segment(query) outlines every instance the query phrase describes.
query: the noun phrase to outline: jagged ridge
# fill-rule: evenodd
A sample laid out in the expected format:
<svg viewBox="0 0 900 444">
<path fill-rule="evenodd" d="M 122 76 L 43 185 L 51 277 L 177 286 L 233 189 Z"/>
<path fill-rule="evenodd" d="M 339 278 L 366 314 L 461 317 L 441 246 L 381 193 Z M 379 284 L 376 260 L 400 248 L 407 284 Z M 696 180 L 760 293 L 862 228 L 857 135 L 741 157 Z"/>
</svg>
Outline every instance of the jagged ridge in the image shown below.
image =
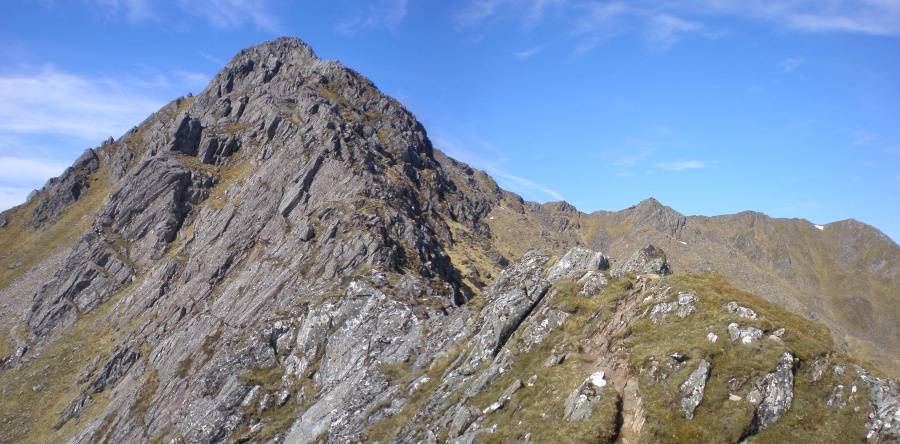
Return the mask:
<svg viewBox="0 0 900 444">
<path fill-rule="evenodd" d="M 421 125 L 397 102 L 381 94 L 367 79 L 335 62 L 322 61 L 298 39 L 280 39 L 239 52 L 199 96 L 177 99 L 127 134 L 86 153 L 74 167 L 23 206 L 4 214 L 3 245 L 21 247 L 25 261 L 5 274 L 2 298 L 9 307 L 0 321 L 9 334 L 2 350 L 2 392 L 18 394 L 0 406 L 1 419 L 24 424 L 0 433 L 1 440 L 156 441 L 218 442 L 239 440 L 303 442 L 375 439 L 405 442 L 494 432 L 505 439 L 559 430 L 559 422 L 589 416 L 591 424 L 567 425 L 571 438 L 639 436 L 646 415 L 648 436 L 662 439 L 670 391 L 638 376 L 664 355 L 641 352 L 641 346 L 679 352 L 741 377 L 766 379 L 778 359 L 759 359 L 750 370 L 727 367 L 740 348 L 713 349 L 651 340 L 624 340 L 653 330 L 641 309 L 681 281 L 636 278 L 634 274 L 686 271 L 691 255 L 669 247 L 698 225 L 709 235 L 689 239 L 713 252 L 722 233 L 650 200 L 609 220 L 610 214 L 583 215 L 566 203 L 538 205 L 499 189 L 491 178 L 434 151 Z M 753 299 L 798 335 L 766 348 L 773 357 L 789 348 L 805 367 L 832 352 L 826 333 L 807 339 L 802 331 L 823 332 Z M 869 426 L 875 440 L 885 436 L 896 406 L 896 387 L 861 370 L 858 380 L 884 395 L 871 406 L 883 406 Z M 648 249 L 604 272 L 607 257 L 585 250 L 551 262 L 552 252 L 525 252 L 537 246 L 559 254 L 578 244 L 600 247 L 620 258 L 659 238 L 667 250 Z M 727 434 L 784 433 L 743 404 Z M 486 427 L 489 419 L 510 417 L 509 402 L 530 410 L 531 423 L 547 426 L 526 431 Z M 890 248 L 878 263 L 858 252 L 859 238 L 843 238 L 846 265 L 881 264 L 872 273 L 891 273 Z M 727 267 L 764 263 L 771 253 L 750 254 L 757 244 L 744 236 L 724 244 L 742 253 L 726 261 Z M 856 414 L 863 410 L 836 410 L 828 415 L 857 426 L 842 431 L 856 437 L 866 430 Z M 535 370 L 535 362 L 548 362 L 536 385 L 508 379 Z M 584 379 L 601 367 L 615 384 L 612 392 Z M 44 237 L 50 256 L 24 243 L 18 235 Z M 719 284 L 714 290 L 693 288 L 702 302 L 731 289 Z M 702 423 L 672 422 L 691 437 Z M 547 418 L 532 417 L 542 406 L 560 410 Z M 641 411 L 637 386 L 653 401 Z M 25 388 L 41 392 L 42 403 L 23 395 Z M 79 213 L 83 223 L 66 227 L 63 221 Z M 723 316 L 721 306 L 694 310 Z M 615 425 L 619 412 L 627 412 L 627 426 Z M 751 226 L 772 223 L 762 216 L 753 216 Z M 44 410 L 54 412 L 50 421 L 39 420 Z M 672 380 L 687 377 L 672 366 Z M 746 275 L 770 277 L 765 269 Z M 828 357 L 843 366 L 847 357 Z"/>
</svg>

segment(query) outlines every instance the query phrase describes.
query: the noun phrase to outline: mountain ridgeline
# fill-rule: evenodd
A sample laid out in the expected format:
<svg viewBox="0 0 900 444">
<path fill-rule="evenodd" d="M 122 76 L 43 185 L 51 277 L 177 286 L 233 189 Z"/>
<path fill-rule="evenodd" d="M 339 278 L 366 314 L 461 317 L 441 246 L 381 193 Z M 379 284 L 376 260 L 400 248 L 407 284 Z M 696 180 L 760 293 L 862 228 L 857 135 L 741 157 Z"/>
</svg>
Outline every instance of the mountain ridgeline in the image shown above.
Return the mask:
<svg viewBox="0 0 900 444">
<path fill-rule="evenodd" d="M 900 434 L 900 282 L 900 247 L 874 228 L 851 220 L 821 226 L 749 212 L 717 217 L 684 216 L 650 198 L 627 210 L 584 214 L 565 202 L 536 204 L 500 188 L 489 176 L 435 150 L 417 118 L 361 75 L 337 62 L 321 60 L 298 39 L 283 38 L 240 51 L 200 94 L 177 99 L 116 140 L 89 150 L 24 204 L 0 215 L 0 442 L 273 443 L 352 442 L 898 442 Z"/>
</svg>

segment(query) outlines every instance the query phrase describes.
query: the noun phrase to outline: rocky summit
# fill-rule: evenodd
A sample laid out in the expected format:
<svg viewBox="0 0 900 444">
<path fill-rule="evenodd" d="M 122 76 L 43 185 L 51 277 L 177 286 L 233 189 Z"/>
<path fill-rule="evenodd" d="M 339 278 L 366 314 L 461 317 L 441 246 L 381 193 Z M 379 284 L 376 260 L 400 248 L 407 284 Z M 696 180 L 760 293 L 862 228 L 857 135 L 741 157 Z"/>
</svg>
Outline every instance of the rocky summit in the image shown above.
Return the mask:
<svg viewBox="0 0 900 444">
<path fill-rule="evenodd" d="M 283 38 L 243 50 L 196 96 L 180 97 L 125 134 L 90 150 L 22 205 L 0 214 L 0 442 L 136 443 L 559 442 L 900 442 L 900 247 L 873 228 L 851 220 L 818 227 L 804 220 L 774 219 L 758 213 L 688 218 L 652 199 L 622 211 L 584 214 L 565 202 L 536 204 L 499 188 L 489 176 L 436 151 L 417 118 L 364 77 L 337 62 L 321 60 L 299 39 Z"/>
</svg>

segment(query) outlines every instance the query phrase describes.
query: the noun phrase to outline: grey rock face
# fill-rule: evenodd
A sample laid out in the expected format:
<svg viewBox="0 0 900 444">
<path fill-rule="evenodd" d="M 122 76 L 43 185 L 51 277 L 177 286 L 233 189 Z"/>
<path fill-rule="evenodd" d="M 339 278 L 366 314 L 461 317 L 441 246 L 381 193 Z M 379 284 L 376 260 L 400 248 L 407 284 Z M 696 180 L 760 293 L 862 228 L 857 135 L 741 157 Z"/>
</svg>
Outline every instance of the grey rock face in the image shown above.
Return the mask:
<svg viewBox="0 0 900 444">
<path fill-rule="evenodd" d="M 867 432 L 865 437 L 867 443 L 885 443 L 900 442 L 900 380 L 892 378 L 884 379 L 875 376 L 861 368 L 857 368 L 857 372 L 869 390 L 869 395 L 872 400 L 866 424 Z"/>
<path fill-rule="evenodd" d="M 44 187 L 45 192 L 31 216 L 30 225 L 35 229 L 56 221 L 69 206 L 78 200 L 90 185 L 89 176 L 100 168 L 100 162 L 93 149 L 88 149 L 68 168 L 57 178 L 51 179 Z"/>
<path fill-rule="evenodd" d="M 607 386 L 607 382 L 604 378 L 604 372 L 599 371 L 594 373 L 584 380 L 566 399 L 564 417 L 571 421 L 582 421 L 588 419 L 592 411 L 594 406 L 601 398 L 603 387 Z"/>
<path fill-rule="evenodd" d="M 463 405 L 459 407 L 454 415 L 449 428 L 449 438 L 455 438 L 464 434 L 467 430 L 482 414 L 481 410 L 476 407 L 469 405 Z"/>
<path fill-rule="evenodd" d="M 793 370 L 794 358 L 791 354 L 786 352 L 782 356 L 780 361 L 775 371 L 766 375 L 761 384 L 761 393 L 762 397 L 750 426 L 745 433 L 745 437 L 755 435 L 771 425 L 781 417 L 790 407 L 793 399 L 794 377 Z"/>
<path fill-rule="evenodd" d="M 555 328 L 561 326 L 570 315 L 562 310 L 545 308 L 535 315 L 532 321 L 528 322 L 523 331 L 522 338 L 518 346 L 520 353 L 527 353 L 535 346 L 541 343 Z"/>
<path fill-rule="evenodd" d="M 711 368 L 711 364 L 705 360 L 701 360 L 698 366 L 684 382 L 680 385 L 680 389 L 682 396 L 680 403 L 687 419 L 692 419 L 695 411 L 697 407 L 703 400 L 706 383 L 709 377 Z"/>
<path fill-rule="evenodd" d="M 482 311 L 477 325 L 482 327 L 475 337 L 475 345 L 462 368 L 463 373 L 471 373 L 483 361 L 494 357 L 519 325 L 546 293 L 550 285 L 541 275 L 544 266 L 550 259 L 549 253 L 535 250 L 527 253 L 519 260 L 510 265 L 485 291 L 482 295 L 488 302 Z"/>
<path fill-rule="evenodd" d="M 611 277 L 621 277 L 628 273 L 650 273 L 660 275 L 666 275 L 670 273 L 668 262 L 664 252 L 660 249 L 652 245 L 649 245 L 637 251 L 624 262 L 617 264 L 610 272 Z"/>
<path fill-rule="evenodd" d="M 603 270 L 609 267 L 608 259 L 601 253 L 580 247 L 575 247 L 570 250 L 558 261 L 553 265 L 547 273 L 546 279 L 551 283 L 555 282 L 559 279 L 567 275 L 579 272 Z"/>
</svg>

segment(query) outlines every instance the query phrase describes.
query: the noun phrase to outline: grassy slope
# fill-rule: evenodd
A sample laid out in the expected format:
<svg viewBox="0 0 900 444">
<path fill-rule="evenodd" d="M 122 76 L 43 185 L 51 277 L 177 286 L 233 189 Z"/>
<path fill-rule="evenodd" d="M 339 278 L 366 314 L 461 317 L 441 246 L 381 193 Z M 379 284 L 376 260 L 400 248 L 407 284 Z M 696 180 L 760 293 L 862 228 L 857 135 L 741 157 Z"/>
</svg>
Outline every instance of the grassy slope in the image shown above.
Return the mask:
<svg viewBox="0 0 900 444">
<path fill-rule="evenodd" d="M 605 252 L 615 261 L 623 260 L 640 247 L 652 243 L 665 250 L 675 272 L 711 271 L 724 275 L 737 287 L 751 292 L 828 326 L 840 347 L 858 359 L 869 361 L 877 369 L 889 375 L 900 375 L 900 307 L 896 300 L 900 285 L 900 247 L 875 229 L 853 221 L 830 223 L 821 231 L 807 221 L 798 219 L 778 219 L 751 212 L 715 217 L 689 216 L 677 230 L 672 229 L 681 215 L 655 201 L 646 202 L 636 207 L 616 212 L 598 212 L 588 215 L 552 203 L 538 206 L 536 211 L 518 203 L 508 194 L 489 214 L 493 244 L 508 257 L 516 258 L 531 248 L 548 248 L 561 252 L 577 243 Z"/>
<path fill-rule="evenodd" d="M 793 405 L 779 421 L 753 438 L 753 442 L 856 442 L 862 440 L 867 406 L 865 395 L 858 396 L 842 408 L 825 406 L 824 399 L 838 383 L 849 389 L 854 383 L 864 390 L 851 367 L 840 377 L 829 372 L 818 383 L 812 383 L 809 368 L 817 356 L 830 355 L 831 362 L 847 366 L 853 361 L 834 350 L 828 329 L 765 300 L 735 288 L 719 275 L 703 273 L 669 276 L 657 282 L 656 290 L 672 286 L 665 300 L 673 300 L 679 291 L 695 291 L 701 296 L 695 313 L 682 320 L 673 314 L 656 325 L 644 316 L 632 322 L 625 333 L 611 339 L 622 347 L 613 353 L 637 376 L 646 420 L 641 437 L 643 442 L 737 442 L 753 418 L 755 406 L 746 401 L 729 401 L 730 393 L 745 398 L 757 380 L 774 370 L 782 353 L 789 350 L 797 359 Z M 490 406 L 516 380 L 526 381 L 536 374 L 536 384 L 520 388 L 503 408 L 485 416 L 479 424 L 494 431 L 478 434 L 477 442 L 507 442 L 529 438 L 534 442 L 614 442 L 621 396 L 610 383 L 588 421 L 573 422 L 563 419 L 565 398 L 608 357 L 599 355 L 588 344 L 604 341 L 599 332 L 606 332 L 617 306 L 631 289 L 629 278 L 614 279 L 603 293 L 591 298 L 574 296 L 580 288 L 570 278 L 559 281 L 549 293 L 551 307 L 569 312 L 571 316 L 532 351 L 518 355 L 513 366 L 487 390 L 466 402 L 482 410 Z M 419 409 L 430 391 L 436 388 L 447 364 L 468 351 L 459 348 L 426 371 L 412 372 L 404 365 L 385 370 L 393 381 L 404 385 L 424 373 L 432 378 L 400 413 L 373 424 L 367 436 L 375 442 L 387 441 Z M 681 412 L 679 386 L 697 366 L 701 358 L 713 363 L 703 401 L 690 421 Z M 726 328 L 729 322 L 756 326 L 768 332 L 785 327 L 784 344 L 765 338 L 750 344 L 731 343 Z M 656 382 L 646 372 L 652 359 L 660 360 L 677 351 L 689 358 L 682 367 L 670 372 L 667 380 Z M 722 307 L 731 300 L 755 310 L 760 317 L 752 321 L 733 316 Z M 544 367 L 546 357 L 565 348 L 570 353 L 560 366 Z M 641 314 L 659 301 L 652 300 L 639 304 Z M 517 354 L 518 333 L 506 344 Z M 711 331 L 720 336 L 716 343 L 709 342 L 705 336 Z M 737 388 L 735 381 L 745 381 Z M 458 392 L 451 399 L 461 399 Z"/>
</svg>

